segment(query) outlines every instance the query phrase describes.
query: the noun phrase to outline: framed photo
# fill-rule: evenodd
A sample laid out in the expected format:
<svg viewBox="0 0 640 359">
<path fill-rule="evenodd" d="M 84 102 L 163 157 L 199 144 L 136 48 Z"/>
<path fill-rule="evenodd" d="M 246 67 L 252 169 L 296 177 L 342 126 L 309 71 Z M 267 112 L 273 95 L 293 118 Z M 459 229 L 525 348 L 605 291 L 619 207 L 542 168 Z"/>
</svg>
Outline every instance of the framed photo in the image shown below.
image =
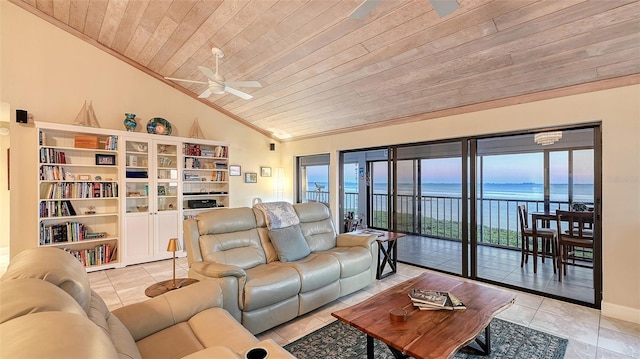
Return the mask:
<svg viewBox="0 0 640 359">
<path fill-rule="evenodd" d="M 159 185 L 158 188 L 158 195 L 161 196 L 165 196 L 166 194 L 166 190 L 165 186 L 161 185 Z"/>
<path fill-rule="evenodd" d="M 79 174 L 76 176 L 77 180 L 82 181 L 88 181 L 92 180 L 92 176 L 87 174 Z M 71 179 L 70 177 L 69 179 Z"/>
<path fill-rule="evenodd" d="M 271 167 L 261 167 L 261 177 L 271 177 L 272 175 L 272 171 Z"/>
<path fill-rule="evenodd" d="M 257 183 L 257 173 L 253 172 L 246 172 L 245 175 L 245 183 Z"/>
<path fill-rule="evenodd" d="M 116 157 L 115 155 L 105 154 L 97 154 L 96 153 L 95 158 L 96 165 L 115 165 L 116 163 Z"/>
<path fill-rule="evenodd" d="M 241 174 L 241 166 L 239 165 L 230 165 L 229 168 L 229 176 L 240 176 Z"/>
</svg>

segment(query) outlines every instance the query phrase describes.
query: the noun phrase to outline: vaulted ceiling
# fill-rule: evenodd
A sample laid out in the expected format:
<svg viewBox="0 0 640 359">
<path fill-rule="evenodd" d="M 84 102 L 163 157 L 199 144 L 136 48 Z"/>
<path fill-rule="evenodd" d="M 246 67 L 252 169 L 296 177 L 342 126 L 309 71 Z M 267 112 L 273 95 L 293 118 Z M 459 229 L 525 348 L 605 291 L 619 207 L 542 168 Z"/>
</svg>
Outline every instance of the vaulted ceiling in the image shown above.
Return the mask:
<svg viewBox="0 0 640 359">
<path fill-rule="evenodd" d="M 440 18 L 427 0 L 383 0 L 361 21 L 347 17 L 363 0 L 10 0 L 16 4 L 196 98 L 208 85 L 165 80 L 164 76 L 203 81 L 208 81 L 198 66 L 216 69 L 211 49 L 216 46 L 225 52 L 220 61 L 220 73 L 229 81 L 258 80 L 263 88 L 241 88 L 253 99 L 245 100 L 231 94 L 212 95 L 201 101 L 266 134 L 282 140 L 298 139 L 405 121 L 419 120 L 491 103 L 496 106 L 535 99 L 559 89 L 584 88 L 585 84 L 599 84 L 591 88 L 620 86 L 640 81 L 640 0 L 458 0 L 461 6 L 450 15 Z"/>
</svg>

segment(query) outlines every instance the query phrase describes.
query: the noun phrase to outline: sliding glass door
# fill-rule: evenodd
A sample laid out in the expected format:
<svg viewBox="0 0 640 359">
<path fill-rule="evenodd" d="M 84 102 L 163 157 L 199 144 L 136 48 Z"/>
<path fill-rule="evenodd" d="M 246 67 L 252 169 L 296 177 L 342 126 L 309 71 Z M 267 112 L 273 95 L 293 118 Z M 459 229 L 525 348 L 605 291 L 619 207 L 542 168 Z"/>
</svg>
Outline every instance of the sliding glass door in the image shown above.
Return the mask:
<svg viewBox="0 0 640 359">
<path fill-rule="evenodd" d="M 477 279 L 483 279 L 548 295 L 596 305 L 599 291 L 600 261 L 597 249 L 590 250 L 570 251 L 574 260 L 591 267 L 587 268 L 570 266 L 567 275 L 560 280 L 552 245 L 543 246 L 543 242 L 539 239 L 537 260 L 530 253 L 525 255 L 526 261 L 522 264 L 523 239 L 527 246 L 533 246 L 521 234 L 517 205 L 527 208 L 529 228 L 533 225 L 534 216 L 543 215 L 547 218 L 554 218 L 556 210 L 595 211 L 596 189 L 599 185 L 596 175 L 596 128 L 562 130 L 560 139 L 551 144 L 536 144 L 534 133 L 478 139 L 475 157 L 478 168 L 476 179 L 478 196 L 476 217 L 478 222 L 476 251 L 477 255 Z M 556 220 L 547 220 L 537 222 L 538 227 L 557 228 Z M 593 242 L 600 242 L 599 236 L 594 231 Z M 533 260 L 537 261 L 537 269 L 533 265 Z"/>
<path fill-rule="evenodd" d="M 598 307 L 601 299 L 601 252 L 599 207 L 601 190 L 600 139 L 598 124 L 580 128 L 563 129 L 555 140 L 544 142 L 533 132 L 487 136 L 432 143 L 391 146 L 383 150 L 377 149 L 353 151 L 344 154 L 344 159 L 353 158 L 357 163 L 357 171 L 362 180 L 358 190 L 358 214 L 366 207 L 366 222 L 369 227 L 406 233 L 398 242 L 398 257 L 400 261 L 420 266 Z M 548 254 L 544 261 L 538 255 L 537 270 L 533 270 L 533 256 L 521 265 L 523 243 L 517 211 L 518 205 L 528 209 L 528 222 L 531 227 L 534 213 L 548 216 L 540 225 L 556 229 L 555 210 L 593 211 L 593 249 L 569 250 L 571 258 L 584 267 L 570 266 L 560 282 L 552 245 L 539 244 L 540 254 Z M 356 168 L 345 166 L 344 172 L 354 172 Z"/>
</svg>

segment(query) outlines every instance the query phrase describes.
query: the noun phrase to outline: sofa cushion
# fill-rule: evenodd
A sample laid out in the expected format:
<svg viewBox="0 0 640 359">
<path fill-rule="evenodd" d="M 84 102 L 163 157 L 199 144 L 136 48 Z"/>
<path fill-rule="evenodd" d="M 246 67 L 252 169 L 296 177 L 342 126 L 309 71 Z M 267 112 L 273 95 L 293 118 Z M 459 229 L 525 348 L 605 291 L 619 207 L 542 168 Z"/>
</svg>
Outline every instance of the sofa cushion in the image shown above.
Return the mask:
<svg viewBox="0 0 640 359">
<path fill-rule="evenodd" d="M 296 225 L 300 222 L 296 213 L 291 203 L 285 202 L 270 202 L 268 203 L 257 203 L 254 207 L 260 210 L 264 215 L 267 227 L 271 230 L 276 229 L 284 228 Z"/>
<path fill-rule="evenodd" d="M 300 292 L 308 292 L 323 287 L 336 281 L 340 278 L 340 264 L 336 257 L 329 254 L 321 253 L 316 254 L 312 254 L 306 257 L 296 261 L 286 263 L 274 262 L 274 265 L 287 266 L 295 269 L 298 273 L 301 283 L 301 288 Z"/>
<path fill-rule="evenodd" d="M 284 300 L 288 298 L 297 296 L 300 290 L 300 280 L 297 271 L 292 268 L 273 265 L 261 265 L 246 271 L 247 275 L 243 299 L 244 311 L 249 311 L 267 306 Z"/>
<path fill-rule="evenodd" d="M 243 231 L 256 228 L 256 224 L 255 217 L 252 210 L 247 207 L 243 207 L 239 208 L 226 208 L 223 210 L 213 210 L 200 213 L 196 216 L 198 228 L 200 235 L 211 234 L 225 233 Z"/>
<path fill-rule="evenodd" d="M 64 291 L 58 287 L 48 282 L 39 279 L 29 278 L 17 279 L 0 281 L 0 296 L 2 305 L 0 307 L 0 324 L 26 314 L 51 311 L 58 311 L 78 314 L 86 317 L 87 315 L 83 308 L 70 296 Z"/>
<path fill-rule="evenodd" d="M 275 249 L 279 259 L 282 262 L 291 262 L 305 257 L 309 255 L 311 251 L 302 233 L 299 225 L 295 225 L 290 227 L 271 230 L 269 232 L 269 237 Z"/>
<path fill-rule="evenodd" d="M 255 345 L 259 340 L 256 338 L 225 310 L 221 308 L 212 308 L 199 313 L 191 318 L 188 322 L 191 328 L 200 341 L 206 348 L 218 346 L 225 346 L 237 353 L 241 353 L 248 347 Z M 222 333 L 223 331 L 226 335 L 210 335 L 210 333 Z"/>
<path fill-rule="evenodd" d="M 266 263 L 266 257 L 261 245 L 260 239 L 257 230 L 251 229 L 227 233 L 209 234 L 200 236 L 199 243 L 201 254 L 204 261 L 220 263 L 232 265 L 245 269 L 254 267 L 257 265 Z"/>
<path fill-rule="evenodd" d="M 336 231 L 331 218 L 331 214 L 329 208 L 325 205 L 321 203 L 301 203 L 294 205 L 297 214 L 300 219 L 300 226 L 303 234 L 310 248 L 311 252 L 325 251 L 336 246 Z"/>
<path fill-rule="evenodd" d="M 196 352 L 204 348 L 187 322 L 181 322 L 144 338 L 136 343 L 139 350 L 143 358 L 179 358 Z"/>
<path fill-rule="evenodd" d="M 257 229 L 263 249 L 265 253 L 266 259 L 266 264 L 278 260 L 277 254 L 274 247 L 269 238 L 268 234 L 269 230 L 266 225 L 264 215 L 261 211 L 256 208 L 253 208 L 254 214 L 256 218 Z"/>
<path fill-rule="evenodd" d="M 326 252 L 326 253 L 336 257 L 340 264 L 340 278 L 347 278 L 358 274 L 368 270 L 373 264 L 372 256 L 369 250 L 362 247 L 357 246 L 353 247 L 336 247 Z"/>
<path fill-rule="evenodd" d="M 51 283 L 57 286 L 66 292 L 78 302 L 85 312 L 89 311 L 91 296 L 91 290 L 87 274 L 85 269 L 79 261 L 68 253 L 61 249 L 55 248 L 42 248 L 38 247 L 25 250 L 17 254 L 11 261 L 7 269 L 6 273 L 2 276 L 2 280 L 21 278 L 32 278 L 41 279 Z"/>
</svg>

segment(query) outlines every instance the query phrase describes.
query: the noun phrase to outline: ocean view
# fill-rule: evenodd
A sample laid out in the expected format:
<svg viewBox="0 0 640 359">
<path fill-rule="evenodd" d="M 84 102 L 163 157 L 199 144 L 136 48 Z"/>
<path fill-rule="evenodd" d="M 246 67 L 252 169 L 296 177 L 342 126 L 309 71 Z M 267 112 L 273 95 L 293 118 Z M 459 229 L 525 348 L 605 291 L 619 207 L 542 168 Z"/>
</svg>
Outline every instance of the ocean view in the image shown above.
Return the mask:
<svg viewBox="0 0 640 359">
<path fill-rule="evenodd" d="M 536 211 L 536 202 L 542 202 L 544 198 L 544 186 L 540 183 L 488 183 L 478 190 L 478 196 L 482 199 L 477 205 L 482 209 L 478 219 L 482 224 L 494 228 L 516 230 L 518 223 L 516 212 L 517 205 L 528 203 L 530 210 Z M 425 216 L 447 221 L 460 221 L 461 214 L 461 184 L 437 183 L 422 183 L 422 212 Z M 413 204 L 413 189 L 411 183 L 399 183 L 398 190 L 400 197 L 400 208 L 403 213 L 412 213 Z M 560 203 L 560 208 L 567 208 L 568 194 L 568 184 L 551 184 L 550 189 L 550 201 Z M 574 184 L 573 202 L 593 203 L 593 184 Z M 358 187 L 357 183 L 345 182 L 345 209 L 357 208 L 357 199 Z M 386 211 L 386 196 L 375 196 L 373 207 L 378 211 Z M 375 183 L 374 188 L 374 194 L 383 195 L 387 193 L 387 183 Z M 328 187 L 326 182 L 311 182 L 307 185 L 311 192 L 316 188 L 315 183 L 324 187 L 321 192 L 326 192 Z"/>
</svg>

